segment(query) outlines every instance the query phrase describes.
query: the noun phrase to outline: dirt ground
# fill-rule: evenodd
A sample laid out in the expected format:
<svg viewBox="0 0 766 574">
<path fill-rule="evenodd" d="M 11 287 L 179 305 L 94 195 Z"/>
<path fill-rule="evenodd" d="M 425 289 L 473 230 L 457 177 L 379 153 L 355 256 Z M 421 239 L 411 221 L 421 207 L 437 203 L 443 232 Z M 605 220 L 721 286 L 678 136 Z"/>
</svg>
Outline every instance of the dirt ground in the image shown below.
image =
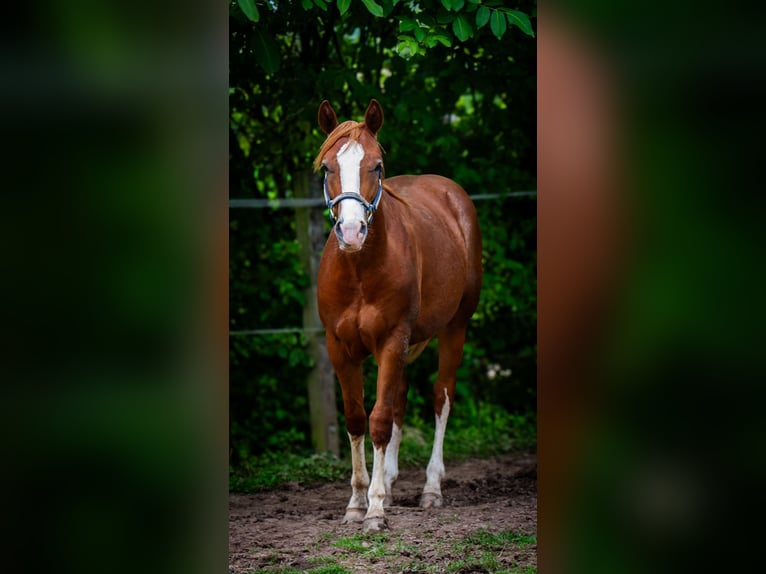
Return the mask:
<svg viewBox="0 0 766 574">
<path fill-rule="evenodd" d="M 389 543 L 387 551 L 350 553 L 339 545 L 337 540 L 360 540 L 363 548 L 371 544 L 353 535 L 361 533 L 361 524 L 341 525 L 350 492 L 348 481 L 309 488 L 291 485 L 286 488 L 251 495 L 231 494 L 229 501 L 229 572 L 239 574 L 285 570 L 312 571 L 319 564 L 335 564 L 353 572 L 393 573 L 423 571 L 424 565 L 430 572 L 487 572 L 495 570 L 479 567 L 455 568 L 466 554 L 465 537 L 481 529 L 491 533 L 510 532 L 535 536 L 537 523 L 536 458 L 534 454 L 515 454 L 495 458 L 446 463 L 446 475 L 442 488 L 445 505 L 438 509 L 422 510 L 417 506 L 425 477 L 425 469 L 402 469 L 394 490 L 394 504 L 386 511 L 391 530 L 385 538 Z M 536 569 L 536 544 L 527 544 L 520 547 L 502 548 L 493 559 L 503 571 L 526 572 Z"/>
</svg>

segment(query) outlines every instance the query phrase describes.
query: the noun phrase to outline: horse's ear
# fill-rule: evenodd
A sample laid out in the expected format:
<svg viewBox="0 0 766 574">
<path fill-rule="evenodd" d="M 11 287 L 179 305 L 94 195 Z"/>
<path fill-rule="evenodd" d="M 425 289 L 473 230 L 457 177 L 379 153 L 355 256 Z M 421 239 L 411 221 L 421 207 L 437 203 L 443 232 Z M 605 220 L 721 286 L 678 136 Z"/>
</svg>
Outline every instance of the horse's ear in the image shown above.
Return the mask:
<svg viewBox="0 0 766 574">
<path fill-rule="evenodd" d="M 370 102 L 365 114 L 365 123 L 370 131 L 375 135 L 383 125 L 383 113 L 381 105 L 374 97 Z"/>
<path fill-rule="evenodd" d="M 332 107 L 328 101 L 324 100 L 319 107 L 318 116 L 318 121 L 319 125 L 324 132 L 329 135 L 338 125 L 337 117 Z"/>
</svg>

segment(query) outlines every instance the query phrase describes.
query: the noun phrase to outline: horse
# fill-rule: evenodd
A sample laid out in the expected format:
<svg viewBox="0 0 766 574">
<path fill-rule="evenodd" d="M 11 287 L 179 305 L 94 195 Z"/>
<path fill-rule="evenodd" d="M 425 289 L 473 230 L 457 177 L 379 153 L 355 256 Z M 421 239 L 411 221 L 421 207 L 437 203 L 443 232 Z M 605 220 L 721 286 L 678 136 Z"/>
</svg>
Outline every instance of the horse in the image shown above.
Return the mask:
<svg viewBox="0 0 766 574">
<path fill-rule="evenodd" d="M 433 446 L 419 506 L 430 509 L 443 506 L 441 484 L 444 476 L 443 445 L 448 418 L 454 402 L 457 370 L 462 359 L 467 326 L 478 304 L 482 280 L 482 245 L 476 210 L 469 196 L 457 183 L 439 175 L 402 175 L 386 179 L 382 151 L 376 137 L 383 124 L 383 109 L 377 100 L 371 99 L 362 122 L 347 121 L 340 124 L 328 100 L 322 102 L 318 111 L 319 127 L 328 135 L 314 162 L 314 170 L 324 169 L 324 198 L 333 224 L 323 251 L 317 277 L 318 312 L 325 329 L 328 354 L 341 387 L 346 427 L 350 443 L 352 464 L 351 495 L 342 524 L 362 522 L 365 533 L 390 529 L 384 509 L 393 503 L 392 487 L 398 476 L 398 456 L 408 391 L 404 370 L 434 338 L 438 340 L 438 378 L 433 388 L 435 425 Z M 364 403 L 363 361 L 372 354 L 378 364 L 376 401 L 368 419 L 373 449 L 372 478 L 367 473 L 364 444 L 367 418 Z"/>
</svg>

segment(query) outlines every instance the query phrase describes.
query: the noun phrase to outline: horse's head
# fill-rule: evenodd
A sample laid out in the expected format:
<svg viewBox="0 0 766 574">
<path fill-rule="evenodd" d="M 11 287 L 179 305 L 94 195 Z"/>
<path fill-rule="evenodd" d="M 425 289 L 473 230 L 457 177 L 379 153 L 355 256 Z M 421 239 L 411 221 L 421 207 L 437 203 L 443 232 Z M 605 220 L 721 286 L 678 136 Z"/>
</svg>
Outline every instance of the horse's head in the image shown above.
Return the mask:
<svg viewBox="0 0 766 574">
<path fill-rule="evenodd" d="M 382 153 L 375 136 L 383 123 L 383 112 L 379 103 L 373 98 L 366 111 L 364 122 L 347 121 L 339 125 L 335 112 L 326 99 L 320 106 L 318 114 L 319 125 L 328 136 L 315 161 L 315 169 L 321 167 L 325 170 L 324 189 L 325 198 L 334 222 L 334 230 L 342 250 L 357 251 L 361 249 L 367 236 L 368 228 L 381 197 L 383 173 Z"/>
</svg>

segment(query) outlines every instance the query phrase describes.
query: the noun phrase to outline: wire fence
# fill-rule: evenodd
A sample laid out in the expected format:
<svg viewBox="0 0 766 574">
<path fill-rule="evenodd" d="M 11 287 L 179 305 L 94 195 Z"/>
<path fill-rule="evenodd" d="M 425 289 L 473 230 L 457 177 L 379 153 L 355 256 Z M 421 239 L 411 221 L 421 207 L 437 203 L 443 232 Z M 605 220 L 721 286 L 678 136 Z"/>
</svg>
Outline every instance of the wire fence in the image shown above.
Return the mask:
<svg viewBox="0 0 766 574">
<path fill-rule="evenodd" d="M 270 208 L 274 209 L 302 207 L 325 207 L 326 205 L 322 198 L 242 198 L 242 199 L 229 199 L 229 209 L 246 208 L 257 209 Z M 280 335 L 282 334 L 324 332 L 323 328 L 293 327 L 285 328 L 271 328 L 236 330 L 228 332 L 230 336 Z M 523 197 L 537 197 L 537 190 L 526 190 L 513 192 L 476 194 L 469 196 L 474 201 Z"/>
<path fill-rule="evenodd" d="M 229 204 L 229 208 L 273 208 L 271 209 L 302 207 L 325 207 L 325 201 L 321 198 L 244 198 L 240 199 L 230 199 Z M 531 190 L 527 191 L 522 191 L 503 193 L 496 193 L 476 194 L 470 196 L 473 201 L 479 201 L 493 199 L 498 199 L 516 197 L 535 197 L 538 192 Z"/>
</svg>

